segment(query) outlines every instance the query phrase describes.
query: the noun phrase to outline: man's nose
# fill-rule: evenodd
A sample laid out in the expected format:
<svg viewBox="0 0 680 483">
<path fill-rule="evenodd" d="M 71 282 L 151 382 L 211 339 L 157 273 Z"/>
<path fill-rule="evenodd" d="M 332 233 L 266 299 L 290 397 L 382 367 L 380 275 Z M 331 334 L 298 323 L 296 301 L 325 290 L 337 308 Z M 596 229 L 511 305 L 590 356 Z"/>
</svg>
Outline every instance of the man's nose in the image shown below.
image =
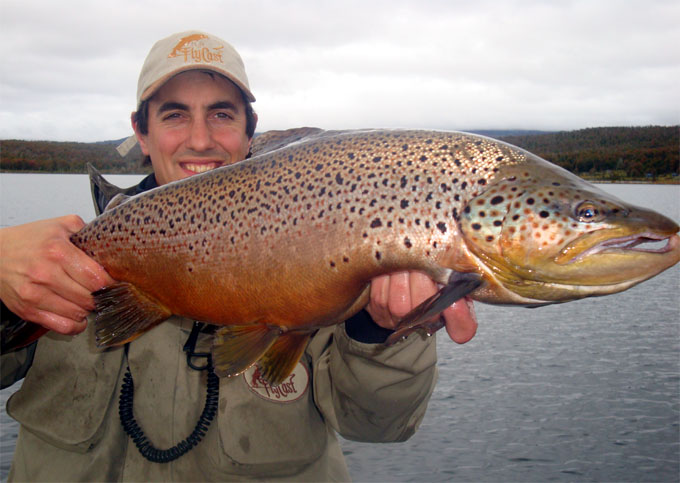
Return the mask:
<svg viewBox="0 0 680 483">
<path fill-rule="evenodd" d="M 205 119 L 200 118 L 192 120 L 189 135 L 187 142 L 187 147 L 195 151 L 204 151 L 214 147 L 214 143 L 211 131 L 209 126 Z"/>
</svg>

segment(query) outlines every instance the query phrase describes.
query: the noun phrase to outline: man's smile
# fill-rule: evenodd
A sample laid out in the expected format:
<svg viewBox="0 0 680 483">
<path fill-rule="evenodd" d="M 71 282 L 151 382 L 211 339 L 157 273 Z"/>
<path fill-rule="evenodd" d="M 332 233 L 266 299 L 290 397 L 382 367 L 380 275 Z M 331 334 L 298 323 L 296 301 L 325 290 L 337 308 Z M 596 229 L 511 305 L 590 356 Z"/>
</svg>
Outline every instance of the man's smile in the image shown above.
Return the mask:
<svg viewBox="0 0 680 483">
<path fill-rule="evenodd" d="M 226 163 L 223 162 L 215 161 L 209 162 L 183 162 L 179 163 L 181 168 L 186 171 L 196 174 L 206 172 L 222 166 Z"/>
</svg>

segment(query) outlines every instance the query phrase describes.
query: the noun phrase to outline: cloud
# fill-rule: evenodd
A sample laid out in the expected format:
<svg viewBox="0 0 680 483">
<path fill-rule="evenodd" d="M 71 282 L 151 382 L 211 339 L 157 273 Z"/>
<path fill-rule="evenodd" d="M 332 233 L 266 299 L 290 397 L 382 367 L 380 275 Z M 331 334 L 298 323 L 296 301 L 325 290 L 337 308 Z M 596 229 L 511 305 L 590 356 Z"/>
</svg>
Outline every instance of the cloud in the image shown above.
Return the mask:
<svg viewBox="0 0 680 483">
<path fill-rule="evenodd" d="M 380 127 L 413 127 L 455 129 L 504 128 L 573 129 L 588 126 L 680 123 L 680 94 L 674 83 L 680 73 L 680 4 L 673 0 L 604 0 L 555 2 L 532 0 L 462 2 L 458 0 L 298 1 L 120 1 L 113 7 L 90 1 L 45 2 L 5 0 L 0 5 L 0 54 L 3 60 L 0 79 L 0 138 L 16 137 L 89 141 L 125 137 L 129 132 L 129 113 L 133 108 L 137 74 L 153 41 L 177 31 L 196 28 L 217 34 L 235 45 L 245 60 L 252 87 L 256 95 L 261 130 L 313 125 L 328 128 Z"/>
</svg>

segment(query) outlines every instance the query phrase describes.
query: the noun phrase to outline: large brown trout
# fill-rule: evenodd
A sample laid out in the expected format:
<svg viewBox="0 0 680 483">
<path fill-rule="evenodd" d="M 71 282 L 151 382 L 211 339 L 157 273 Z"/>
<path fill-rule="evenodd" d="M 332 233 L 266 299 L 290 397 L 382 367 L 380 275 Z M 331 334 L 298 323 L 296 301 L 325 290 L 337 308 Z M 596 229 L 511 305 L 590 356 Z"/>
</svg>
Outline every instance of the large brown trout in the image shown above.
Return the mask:
<svg viewBox="0 0 680 483">
<path fill-rule="evenodd" d="M 319 327 L 340 323 L 365 306 L 371 278 L 403 269 L 423 271 L 442 286 L 440 292 L 405 317 L 390 343 L 429 321 L 453 301 L 467 294 L 484 303 L 536 306 L 619 292 L 662 272 L 680 260 L 680 241 L 677 223 L 650 210 L 628 205 L 564 170 L 521 149 L 484 137 L 454 132 L 373 130 L 316 133 L 287 145 L 275 136 L 272 150 L 245 161 L 161 187 L 117 204 L 72 236 L 72 242 L 104 266 L 119 283 L 96 293 L 96 333 L 100 346 L 124 344 L 174 314 L 222 326 L 216 331 L 212 353 L 218 375 L 237 375 L 258 360 L 266 377 L 274 384 L 284 379 L 300 357 L 311 334 Z"/>
</svg>

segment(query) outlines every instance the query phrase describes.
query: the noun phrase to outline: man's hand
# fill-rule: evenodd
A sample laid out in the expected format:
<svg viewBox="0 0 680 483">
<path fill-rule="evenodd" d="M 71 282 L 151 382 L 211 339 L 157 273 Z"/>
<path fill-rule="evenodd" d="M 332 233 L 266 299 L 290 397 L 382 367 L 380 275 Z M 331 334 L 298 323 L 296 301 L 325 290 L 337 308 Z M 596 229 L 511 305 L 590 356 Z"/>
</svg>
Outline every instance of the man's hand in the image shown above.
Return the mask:
<svg viewBox="0 0 680 483">
<path fill-rule="evenodd" d="M 77 334 L 85 329 L 87 315 L 94 307 L 91 293 L 114 282 L 102 267 L 71 243 L 68 237 L 85 226 L 83 220 L 75 214 L 12 227 L 0 229 L 0 300 L 14 313 L 25 320 L 37 323 L 48 329 L 64 334 Z"/>
<path fill-rule="evenodd" d="M 384 328 L 393 329 L 401 318 L 418 305 L 438 291 L 437 285 L 425 274 L 418 272 L 399 272 L 374 278 L 371 283 L 370 298 L 367 310 L 376 324 Z M 477 323 L 473 305 L 471 299 L 465 298 L 456 302 L 439 315 L 445 319 L 447 333 L 453 341 L 461 344 L 467 342 L 473 338 L 477 329 Z"/>
</svg>

